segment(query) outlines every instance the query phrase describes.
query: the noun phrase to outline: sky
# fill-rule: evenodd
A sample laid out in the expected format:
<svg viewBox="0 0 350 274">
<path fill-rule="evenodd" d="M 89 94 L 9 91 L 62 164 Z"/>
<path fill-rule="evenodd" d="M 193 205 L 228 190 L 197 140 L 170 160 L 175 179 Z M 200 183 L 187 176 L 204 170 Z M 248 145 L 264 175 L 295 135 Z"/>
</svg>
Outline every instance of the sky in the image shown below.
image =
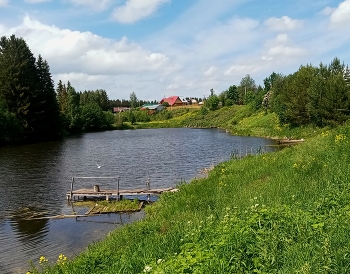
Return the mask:
<svg viewBox="0 0 350 274">
<path fill-rule="evenodd" d="M 69 81 L 77 91 L 104 89 L 111 100 L 128 99 L 133 91 L 140 100 L 161 100 L 164 96 L 207 97 L 213 88 L 217 95 L 232 85 L 239 85 L 242 78 L 249 74 L 255 81 L 256 85 L 263 85 L 263 80 L 273 72 L 285 75 L 296 72 L 300 66 L 310 64 L 317 66 L 321 63 L 328 64 L 336 57 L 346 64 L 350 64 L 350 0 L 339 1 L 333 0 L 281 0 L 108 0 L 0 0 L 0 36 L 9 36 L 13 34 L 24 39 L 35 56 L 41 55 L 49 64 L 56 87 L 58 80 Z"/>
</svg>

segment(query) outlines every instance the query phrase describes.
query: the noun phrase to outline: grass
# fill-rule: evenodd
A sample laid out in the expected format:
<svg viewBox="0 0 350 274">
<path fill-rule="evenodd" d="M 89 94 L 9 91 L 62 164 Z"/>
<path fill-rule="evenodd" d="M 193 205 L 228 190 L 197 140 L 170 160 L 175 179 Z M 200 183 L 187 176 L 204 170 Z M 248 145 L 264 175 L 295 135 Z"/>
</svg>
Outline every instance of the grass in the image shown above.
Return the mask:
<svg viewBox="0 0 350 274">
<path fill-rule="evenodd" d="M 48 273 L 253 273 L 349 273 L 350 263 L 350 176 L 350 124 L 332 130 L 307 128 L 291 129 L 274 129 L 275 122 L 272 114 L 258 114 L 253 120 L 246 116 L 232 127 L 236 129 L 246 126 L 252 131 L 258 124 L 255 119 L 260 119 L 269 125 L 263 134 L 270 134 L 274 131 L 308 137 L 306 142 L 272 153 L 254 156 L 248 156 L 239 160 L 232 160 L 219 164 L 209 173 L 208 177 L 179 185 L 179 191 L 175 193 L 164 193 L 154 205 L 146 207 L 146 218 L 112 232 L 105 240 L 89 246 L 86 251 L 75 258 L 53 266 L 46 262 L 32 268 L 31 273 L 43 272 Z M 232 124 L 233 119 L 225 121 Z"/>
<path fill-rule="evenodd" d="M 74 202 L 74 206 L 79 207 L 88 207 L 91 209 L 89 210 L 91 214 L 100 213 L 124 212 L 126 212 L 136 211 L 140 210 L 140 203 L 137 199 L 133 200 L 129 200 L 123 199 L 125 200 L 115 201 L 107 201 L 103 200 L 99 201 L 78 201 Z"/>
</svg>

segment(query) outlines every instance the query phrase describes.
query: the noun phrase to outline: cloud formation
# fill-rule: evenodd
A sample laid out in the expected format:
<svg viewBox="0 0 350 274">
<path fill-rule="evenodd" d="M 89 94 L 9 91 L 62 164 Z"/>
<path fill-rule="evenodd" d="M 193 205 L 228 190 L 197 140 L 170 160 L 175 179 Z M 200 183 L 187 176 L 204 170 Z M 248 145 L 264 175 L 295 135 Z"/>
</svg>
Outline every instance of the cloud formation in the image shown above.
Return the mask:
<svg viewBox="0 0 350 274">
<path fill-rule="evenodd" d="M 303 22 L 300 20 L 294 20 L 290 18 L 287 16 L 283 16 L 280 18 L 273 17 L 266 20 L 265 20 L 264 24 L 269 28 L 272 30 L 277 31 L 290 31 L 302 28 L 303 26 Z"/>
<path fill-rule="evenodd" d="M 0 8 L 2 6 L 6 6 L 8 4 L 8 0 L 0 0 Z"/>
<path fill-rule="evenodd" d="M 50 2 L 52 0 L 24 0 L 24 2 L 32 4 L 34 4 L 46 2 Z"/>
<path fill-rule="evenodd" d="M 341 2 L 337 8 L 332 11 L 330 18 L 331 24 L 334 26 L 339 26 L 337 27 L 344 26 L 350 26 L 350 0 L 346 0 L 342 2 Z"/>
<path fill-rule="evenodd" d="M 170 0 L 129 0 L 122 6 L 118 7 L 113 11 L 112 18 L 117 21 L 126 24 L 130 24 L 145 18 L 153 14 L 161 5 L 165 3 L 170 2 Z"/>
<path fill-rule="evenodd" d="M 12 4 L 0 9 L 0 36 L 14 34 L 25 39 L 36 57 L 39 53 L 49 62 L 54 81 L 70 81 L 77 91 L 105 89 L 111 99 L 128 99 L 131 92 L 135 92 L 138 98 L 145 100 L 158 100 L 165 96 L 177 95 L 198 97 L 203 95 L 209 96 L 211 87 L 219 93 L 234 84 L 239 85 L 241 79 L 249 73 L 258 85 L 273 72 L 287 74 L 295 72 L 301 64 L 329 62 L 336 56 L 346 63 L 350 63 L 350 54 L 348 48 L 350 38 L 346 33 L 348 26 L 346 14 L 349 0 L 338 2 L 332 7 L 318 6 L 317 10 L 308 10 L 308 17 L 304 11 L 300 14 L 286 10 L 267 10 L 261 17 L 242 12 L 246 7 L 246 0 L 221 0 L 219 4 L 211 0 L 196 0 L 189 2 L 162 0 L 120 0 L 116 1 L 108 0 L 91 1 L 74 0 L 63 0 L 35 6 L 35 11 L 29 10 L 22 14 Z M 126 13 L 124 21 L 112 21 L 110 17 L 114 6 Z M 49 6 L 59 7 L 57 13 L 55 8 L 47 12 Z M 143 24 L 130 24 L 141 19 Z M 75 7 L 67 9 L 67 1 Z M 172 9 L 164 8 L 168 2 Z M 95 12 L 86 12 L 85 7 Z M 275 16 L 281 13 L 285 16 Z"/>
<path fill-rule="evenodd" d="M 97 11 L 104 10 L 112 4 L 111 0 L 70 0 L 68 1 L 77 6 L 86 6 L 94 10 L 99 10 Z"/>
</svg>

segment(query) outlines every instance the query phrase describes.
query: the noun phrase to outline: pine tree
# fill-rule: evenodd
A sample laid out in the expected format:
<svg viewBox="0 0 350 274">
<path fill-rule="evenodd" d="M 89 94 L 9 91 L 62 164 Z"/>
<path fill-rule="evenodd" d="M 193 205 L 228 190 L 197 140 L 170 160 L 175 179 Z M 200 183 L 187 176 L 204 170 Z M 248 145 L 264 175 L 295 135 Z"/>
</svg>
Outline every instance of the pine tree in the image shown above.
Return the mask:
<svg viewBox="0 0 350 274">
<path fill-rule="evenodd" d="M 0 93 L 3 97 L 7 105 L 10 112 L 16 115 L 17 119 L 21 121 L 24 131 L 24 138 L 28 141 L 33 141 L 35 126 L 35 119 L 36 119 L 34 99 L 36 93 L 38 89 L 38 75 L 34 57 L 26 43 L 22 38 L 16 38 L 13 34 L 10 38 L 2 37 L 0 41 Z"/>
<path fill-rule="evenodd" d="M 42 59 L 40 54 L 37 61 L 37 65 L 39 80 L 39 89 L 37 97 L 41 96 L 40 104 L 40 108 L 37 113 L 45 114 L 38 118 L 40 131 L 37 132 L 37 136 L 39 134 L 46 140 L 50 140 L 57 139 L 61 135 L 61 131 L 62 127 L 58 103 L 56 98 L 56 94 L 53 81 L 51 77 L 50 69 L 47 61 Z"/>
</svg>

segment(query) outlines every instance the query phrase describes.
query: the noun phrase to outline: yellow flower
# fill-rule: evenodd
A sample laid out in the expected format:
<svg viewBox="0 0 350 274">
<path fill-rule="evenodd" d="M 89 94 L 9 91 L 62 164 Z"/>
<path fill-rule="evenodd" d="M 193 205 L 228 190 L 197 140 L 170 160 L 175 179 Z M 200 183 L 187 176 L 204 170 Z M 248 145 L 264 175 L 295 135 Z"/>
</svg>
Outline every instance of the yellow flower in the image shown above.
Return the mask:
<svg viewBox="0 0 350 274">
<path fill-rule="evenodd" d="M 39 263 L 41 264 L 47 262 L 48 262 L 48 260 L 45 256 L 41 256 L 39 259 Z"/>
<path fill-rule="evenodd" d="M 297 168 L 298 166 L 298 164 L 296 163 L 294 163 L 293 168 Z"/>
<path fill-rule="evenodd" d="M 63 265 L 67 259 L 67 257 L 65 255 L 61 254 L 57 257 L 59 258 L 57 261 L 58 264 L 62 264 Z"/>
<path fill-rule="evenodd" d="M 345 141 L 346 140 L 346 136 L 343 134 L 339 134 L 335 136 L 335 143 L 338 144 L 341 142 Z"/>
</svg>

